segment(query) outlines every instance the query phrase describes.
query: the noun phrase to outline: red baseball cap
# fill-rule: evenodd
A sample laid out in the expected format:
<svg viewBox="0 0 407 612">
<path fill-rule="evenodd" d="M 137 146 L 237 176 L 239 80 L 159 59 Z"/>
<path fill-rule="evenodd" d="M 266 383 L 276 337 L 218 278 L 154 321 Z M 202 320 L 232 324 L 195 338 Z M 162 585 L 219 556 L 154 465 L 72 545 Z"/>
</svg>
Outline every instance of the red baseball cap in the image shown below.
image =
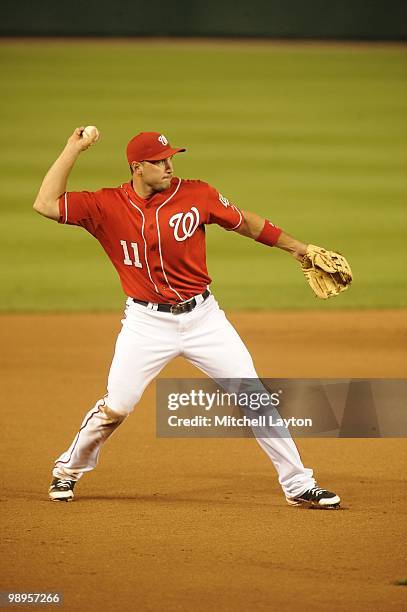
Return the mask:
<svg viewBox="0 0 407 612">
<path fill-rule="evenodd" d="M 186 148 L 172 148 L 170 144 L 164 135 L 157 132 L 141 132 L 131 139 L 127 146 L 126 152 L 129 164 L 135 161 L 155 161 L 167 158 L 179 152 L 184 152 Z"/>
</svg>

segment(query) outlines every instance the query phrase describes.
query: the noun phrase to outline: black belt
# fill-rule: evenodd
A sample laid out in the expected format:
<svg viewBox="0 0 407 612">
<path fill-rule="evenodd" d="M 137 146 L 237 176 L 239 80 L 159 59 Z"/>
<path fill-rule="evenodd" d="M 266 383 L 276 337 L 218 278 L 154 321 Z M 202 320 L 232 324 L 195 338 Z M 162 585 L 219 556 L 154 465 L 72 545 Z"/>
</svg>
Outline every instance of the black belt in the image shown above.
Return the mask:
<svg viewBox="0 0 407 612">
<path fill-rule="evenodd" d="M 168 312 L 176 315 L 191 311 L 197 306 L 197 302 L 195 298 L 180 303 L 174 304 L 162 303 L 164 304 L 157 304 L 157 308 L 153 309 L 163 312 Z M 148 302 L 132 298 L 135 303 L 140 304 L 147 307 L 150 302 Z M 201 294 L 204 301 L 209 297 L 211 291 L 207 290 Z"/>
</svg>

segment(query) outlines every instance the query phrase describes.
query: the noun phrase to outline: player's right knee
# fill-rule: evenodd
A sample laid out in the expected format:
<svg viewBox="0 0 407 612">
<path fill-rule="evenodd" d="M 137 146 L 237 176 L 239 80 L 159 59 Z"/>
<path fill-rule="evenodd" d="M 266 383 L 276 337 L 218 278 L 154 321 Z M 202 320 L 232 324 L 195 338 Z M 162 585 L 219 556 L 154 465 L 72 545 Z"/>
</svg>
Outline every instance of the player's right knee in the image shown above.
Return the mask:
<svg viewBox="0 0 407 612">
<path fill-rule="evenodd" d="M 129 415 L 133 411 L 134 407 L 138 402 L 140 398 L 141 394 L 137 393 L 137 394 L 132 390 L 127 391 L 122 388 L 116 392 L 110 389 L 106 398 L 106 404 L 110 410 L 119 415 L 123 418 Z"/>
<path fill-rule="evenodd" d="M 121 414 L 118 412 L 110 408 L 110 407 L 106 405 L 100 408 L 100 409 L 112 423 L 118 422 L 116 423 L 118 423 L 124 419 L 127 415 L 128 414 Z"/>
</svg>

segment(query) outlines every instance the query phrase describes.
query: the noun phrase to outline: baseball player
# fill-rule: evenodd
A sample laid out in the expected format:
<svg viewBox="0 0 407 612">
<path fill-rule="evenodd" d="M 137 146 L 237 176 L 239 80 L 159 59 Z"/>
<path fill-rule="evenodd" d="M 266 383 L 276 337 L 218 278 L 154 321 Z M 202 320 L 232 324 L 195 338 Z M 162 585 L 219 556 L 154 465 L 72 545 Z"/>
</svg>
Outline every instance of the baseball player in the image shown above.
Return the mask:
<svg viewBox="0 0 407 612">
<path fill-rule="evenodd" d="M 34 210 L 58 223 L 82 226 L 99 241 L 116 269 L 127 298 L 124 316 L 108 378 L 107 393 L 86 415 L 71 445 L 55 462 L 49 496 L 52 501 L 71 501 L 74 496 L 74 486 L 83 474 L 96 466 L 102 445 L 131 412 L 149 383 L 172 358 L 181 355 L 213 379 L 257 379 L 257 374 L 249 352 L 211 293 L 205 257 L 205 226 L 214 223 L 268 246 L 283 249 L 301 262 L 308 247 L 255 213 L 241 210 L 208 184 L 199 180 L 186 180 L 174 176 L 173 156 L 186 149 L 172 147 L 164 135 L 157 132 L 141 132 L 129 141 L 127 148 L 127 157 L 132 179 L 116 188 L 104 188 L 94 192 L 67 192 L 67 179 L 78 157 L 98 139 L 98 131 L 79 126 L 70 136 L 64 149 L 45 176 L 34 204 Z M 273 462 L 284 494 L 289 504 L 333 508 L 339 508 L 340 496 L 317 486 L 311 469 L 304 467 L 294 441 L 288 435 L 283 437 L 258 437 L 257 441 Z"/>
</svg>

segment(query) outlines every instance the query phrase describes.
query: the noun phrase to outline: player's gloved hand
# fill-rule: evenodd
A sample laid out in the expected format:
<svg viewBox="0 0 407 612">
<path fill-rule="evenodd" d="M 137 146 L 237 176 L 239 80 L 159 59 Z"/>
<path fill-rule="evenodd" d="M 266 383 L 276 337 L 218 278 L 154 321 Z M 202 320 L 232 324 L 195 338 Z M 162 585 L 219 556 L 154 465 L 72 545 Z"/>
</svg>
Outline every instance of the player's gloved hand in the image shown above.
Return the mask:
<svg viewBox="0 0 407 612">
<path fill-rule="evenodd" d="M 348 288 L 352 281 L 353 277 L 350 266 L 346 259 L 339 253 L 327 250 L 314 245 L 308 245 L 306 253 L 302 259 L 301 266 L 306 279 L 317 297 L 324 299 L 337 295 Z"/>
</svg>

